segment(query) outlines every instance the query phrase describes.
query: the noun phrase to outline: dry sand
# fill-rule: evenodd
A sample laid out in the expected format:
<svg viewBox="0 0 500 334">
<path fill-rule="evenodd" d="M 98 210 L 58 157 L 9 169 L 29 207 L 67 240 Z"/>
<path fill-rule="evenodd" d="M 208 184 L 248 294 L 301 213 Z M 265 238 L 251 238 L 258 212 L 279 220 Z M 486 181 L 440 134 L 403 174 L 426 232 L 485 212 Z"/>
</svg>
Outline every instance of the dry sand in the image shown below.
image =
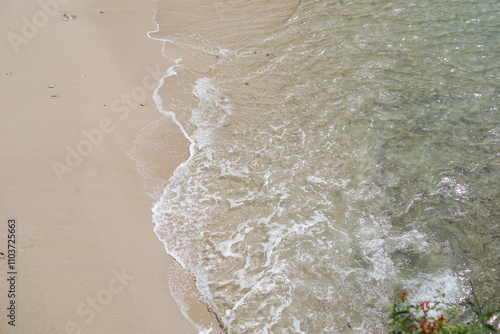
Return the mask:
<svg viewBox="0 0 500 334">
<path fill-rule="evenodd" d="M 8 298 L 7 257 L 0 255 L 0 333 L 177 333 L 197 333 L 192 325 L 184 318 L 170 294 L 166 276 L 175 263 L 165 253 L 163 246 L 153 233 L 150 209 L 154 201 L 146 195 L 134 162 L 126 156 L 139 130 L 160 117 L 151 96 L 160 74 L 173 64 L 161 56 L 162 43 L 148 39 L 145 32 L 156 29 L 152 19 L 155 9 L 153 1 L 128 0 L 84 1 L 41 1 L 53 5 L 43 9 L 37 1 L 4 0 L 0 14 L 1 41 L 0 80 L 1 113 L 0 130 L 1 161 L 0 174 L 0 252 L 7 254 L 8 219 L 16 218 L 15 298 Z M 190 313 L 206 322 L 210 321 L 209 313 L 201 303 L 194 303 Z M 8 325 L 7 308 L 15 300 L 15 327 Z M 186 141 L 180 138 L 178 151 L 186 153 Z M 173 161 L 165 174 L 171 173 L 180 161 Z"/>
</svg>

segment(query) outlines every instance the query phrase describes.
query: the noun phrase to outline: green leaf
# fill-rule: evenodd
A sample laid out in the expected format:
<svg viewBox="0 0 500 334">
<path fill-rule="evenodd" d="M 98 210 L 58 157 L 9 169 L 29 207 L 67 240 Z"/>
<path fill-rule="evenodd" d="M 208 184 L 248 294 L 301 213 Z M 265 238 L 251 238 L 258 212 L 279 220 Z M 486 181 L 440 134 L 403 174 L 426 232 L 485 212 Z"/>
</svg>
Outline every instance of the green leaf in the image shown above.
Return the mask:
<svg viewBox="0 0 500 334">
<path fill-rule="evenodd" d="M 468 299 L 466 299 L 466 301 L 469 305 L 476 315 L 481 316 L 481 313 L 475 304 L 473 303 Z"/>
<path fill-rule="evenodd" d="M 495 328 L 492 326 L 488 324 L 483 324 L 483 328 L 484 327 L 492 331 L 495 331 Z"/>
<path fill-rule="evenodd" d="M 500 310 L 495 310 L 497 311 L 491 311 L 485 314 L 484 313 L 484 318 L 487 319 L 488 319 L 496 315 L 500 314 Z"/>
<path fill-rule="evenodd" d="M 395 317 L 396 316 L 404 314 L 409 314 L 410 312 L 406 310 L 402 310 L 404 311 L 399 311 L 394 313 Z"/>
</svg>

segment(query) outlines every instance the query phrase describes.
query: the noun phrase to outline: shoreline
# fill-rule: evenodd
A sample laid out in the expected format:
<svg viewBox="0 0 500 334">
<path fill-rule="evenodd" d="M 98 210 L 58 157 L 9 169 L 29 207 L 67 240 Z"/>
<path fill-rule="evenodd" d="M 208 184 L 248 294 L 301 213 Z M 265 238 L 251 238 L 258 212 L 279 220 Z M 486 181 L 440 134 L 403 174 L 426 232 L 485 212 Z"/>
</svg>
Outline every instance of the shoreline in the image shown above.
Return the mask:
<svg viewBox="0 0 500 334">
<path fill-rule="evenodd" d="M 154 2 L 146 4 L 131 0 L 84 4 L 62 0 L 42 2 L 53 7 L 42 7 L 36 2 L 21 4 L 9 1 L 6 11 L 0 15 L 0 25 L 5 34 L 2 46 L 6 53 L 0 74 L 0 83 L 4 93 L 2 136 L 3 167 L 0 179 L 4 190 L 1 196 L 3 221 L 16 217 L 18 248 L 17 259 L 18 285 L 16 327 L 11 326 L 5 321 L 0 322 L 0 331 L 8 333 L 33 333 L 41 330 L 51 333 L 197 333 L 189 321 L 185 319 L 169 292 L 167 272 L 178 265 L 165 251 L 153 231 L 150 210 L 154 201 L 146 195 L 134 162 L 127 156 L 140 129 L 164 117 L 156 110 L 152 95 L 160 77 L 170 66 L 162 55 L 161 44 L 147 37 L 146 33 L 153 30 Z M 210 321 L 211 317 L 205 306 L 198 301 L 191 309 L 204 321 Z M 0 282 L 0 306 L 8 305 L 6 280 Z M 6 247 L 6 228 L 0 231 L 0 252 Z M 183 138 L 177 138 L 178 150 L 184 151 Z M 164 173 L 171 173 L 177 167 L 173 161 Z M 29 38 L 25 37 L 31 23 L 36 26 Z M 6 271 L 6 262 L 3 258 L 1 270 Z"/>
<path fill-rule="evenodd" d="M 147 149 L 134 158 L 142 168 L 142 174 L 151 197 L 158 200 L 153 209 L 153 219 L 158 237 L 164 244 L 169 254 L 198 275 L 197 270 L 185 259 L 189 245 L 183 245 L 179 251 L 169 240 L 182 240 L 185 236 L 182 232 L 171 234 L 165 230 L 175 231 L 176 217 L 185 217 L 181 211 L 173 215 L 172 221 L 166 221 L 157 208 L 162 206 L 165 199 L 163 195 L 168 182 L 177 182 L 171 178 L 172 174 L 162 169 L 180 156 L 168 147 L 164 132 L 176 131 L 189 142 L 185 147 L 186 152 L 176 165 L 182 167 L 189 164 L 193 156 L 198 153 L 200 136 L 195 131 L 196 127 L 201 128 L 196 119 L 190 120 L 191 115 L 196 116 L 198 108 L 203 109 L 205 102 L 199 91 L 199 79 L 214 78 L 213 70 L 219 60 L 230 54 L 233 47 L 238 48 L 238 39 L 233 34 L 248 35 L 245 26 L 240 26 L 240 21 L 232 19 L 228 21 L 234 7 L 206 1 L 189 3 L 178 1 L 157 1 L 158 10 L 155 16 L 156 30 L 147 33 L 150 38 L 163 42 L 163 55 L 174 64 L 169 70 L 170 75 L 164 77 L 162 85 L 155 91 L 154 98 L 159 105 L 158 110 L 163 114 L 171 117 L 171 122 L 160 127 L 150 126 L 141 136 L 142 147 Z M 195 289 L 192 277 L 186 270 L 180 270 L 171 280 L 171 285 L 182 292 L 177 294 L 172 292 L 181 308 L 185 305 L 190 307 L 192 302 L 199 303 L 200 296 L 183 292 Z M 208 308 L 213 315 L 211 330 L 218 332 L 225 326 L 221 315 L 216 313 L 217 307 L 211 304 L 210 293 L 205 289 L 203 277 L 197 275 L 200 293 Z M 280 16 L 270 9 L 258 22 L 270 30 L 287 16 L 285 7 L 280 7 Z M 187 318 L 205 328 L 206 321 L 200 321 L 198 312 L 185 312 Z M 288 6 L 289 14 L 299 4 L 293 3 Z M 259 33 L 253 32 L 249 36 L 254 39 Z M 160 190 L 157 186 L 159 183 L 163 185 Z M 238 15 L 245 15 L 240 9 Z M 222 28 L 225 34 L 218 34 Z"/>
</svg>

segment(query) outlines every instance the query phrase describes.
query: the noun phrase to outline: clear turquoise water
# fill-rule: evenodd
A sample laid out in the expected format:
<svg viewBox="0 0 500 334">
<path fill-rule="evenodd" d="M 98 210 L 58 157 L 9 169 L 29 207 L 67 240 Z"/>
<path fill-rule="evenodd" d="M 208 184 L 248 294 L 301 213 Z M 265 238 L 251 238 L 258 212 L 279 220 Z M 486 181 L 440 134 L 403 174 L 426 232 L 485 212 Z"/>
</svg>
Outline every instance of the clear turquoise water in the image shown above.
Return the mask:
<svg viewBox="0 0 500 334">
<path fill-rule="evenodd" d="M 172 32 L 162 25 L 156 35 L 175 42 L 217 56 L 210 76 L 201 74 L 191 89 L 199 105 L 192 110 L 191 157 L 177 169 L 152 212 L 156 232 L 170 254 L 195 276 L 203 300 L 218 315 L 227 333 L 385 333 L 384 320 L 390 302 L 406 289 L 416 302 L 446 292 L 446 301 L 455 302 L 470 294 L 469 278 L 473 280 L 479 298 L 492 307 L 499 307 L 500 235 L 500 162 L 499 69 L 500 3 L 491 0 L 435 1 L 305 1 L 269 25 L 267 20 L 278 16 L 261 1 L 247 2 L 215 1 L 216 22 L 205 30 Z"/>
</svg>

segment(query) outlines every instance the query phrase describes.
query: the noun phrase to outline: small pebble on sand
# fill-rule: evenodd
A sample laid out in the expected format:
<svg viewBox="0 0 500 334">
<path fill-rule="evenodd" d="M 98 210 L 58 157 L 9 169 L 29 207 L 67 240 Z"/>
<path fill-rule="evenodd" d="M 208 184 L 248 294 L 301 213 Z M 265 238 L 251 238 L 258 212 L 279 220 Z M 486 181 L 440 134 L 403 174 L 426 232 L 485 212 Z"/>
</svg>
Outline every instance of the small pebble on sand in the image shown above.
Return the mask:
<svg viewBox="0 0 500 334">
<path fill-rule="evenodd" d="M 77 16 L 66 13 L 62 13 L 61 15 L 64 21 L 71 21 L 77 18 Z"/>
</svg>

